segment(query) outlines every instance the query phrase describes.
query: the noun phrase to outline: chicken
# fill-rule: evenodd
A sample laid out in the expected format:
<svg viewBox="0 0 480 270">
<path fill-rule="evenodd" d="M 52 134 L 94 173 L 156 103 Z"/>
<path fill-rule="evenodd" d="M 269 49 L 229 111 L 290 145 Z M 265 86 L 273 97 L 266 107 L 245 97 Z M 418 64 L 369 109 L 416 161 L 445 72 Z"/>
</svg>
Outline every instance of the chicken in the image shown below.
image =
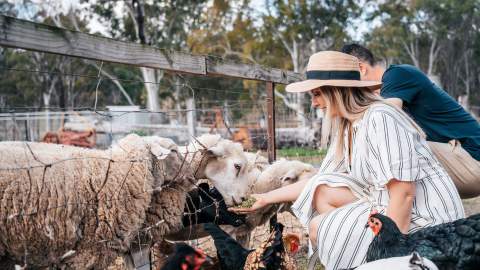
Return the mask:
<svg viewBox="0 0 480 270">
<path fill-rule="evenodd" d="M 231 237 L 216 225 L 212 224 L 205 224 L 204 228 L 213 238 L 217 251 L 217 255 L 220 262 L 220 269 L 237 270 L 248 270 L 267 269 L 265 270 L 275 269 L 294 270 L 296 267 L 290 255 L 298 251 L 299 241 L 299 237 L 294 234 L 289 234 L 284 237 L 282 236 L 283 230 L 283 224 L 276 223 L 273 230 L 268 239 L 264 242 L 255 250 L 248 250 L 243 247 Z"/>
<path fill-rule="evenodd" d="M 161 269 L 162 270 L 197 270 L 201 269 L 202 265 L 209 259 L 202 250 L 194 248 L 184 243 L 180 243 L 176 245 L 174 253 L 168 257 L 167 261 Z"/>
<path fill-rule="evenodd" d="M 201 183 L 198 188 L 193 190 L 188 193 L 184 216 L 182 220 L 183 225 L 186 227 L 197 224 L 208 223 L 214 223 L 220 225 L 231 225 L 237 227 L 245 223 L 245 215 L 238 215 L 228 210 L 221 194 L 213 186 L 211 189 L 207 183 Z"/>
<path fill-rule="evenodd" d="M 480 214 L 474 215 L 467 218 L 461 219 L 455 221 L 421 229 L 419 231 L 409 234 L 403 234 L 398 228 L 394 221 L 388 217 L 378 213 L 372 213 L 369 218 L 368 225 L 373 231 L 375 236 L 369 247 L 366 260 L 368 262 L 381 259 L 408 255 L 415 251 L 434 262 L 440 270 L 447 269 L 456 269 L 460 270 L 479 269 L 480 263 Z"/>
</svg>

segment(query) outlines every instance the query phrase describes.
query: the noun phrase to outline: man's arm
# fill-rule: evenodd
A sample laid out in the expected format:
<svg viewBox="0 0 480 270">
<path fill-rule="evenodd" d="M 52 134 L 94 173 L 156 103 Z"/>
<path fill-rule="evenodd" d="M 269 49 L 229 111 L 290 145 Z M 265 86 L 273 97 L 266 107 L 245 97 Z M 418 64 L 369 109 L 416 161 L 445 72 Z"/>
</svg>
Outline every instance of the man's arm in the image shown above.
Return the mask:
<svg viewBox="0 0 480 270">
<path fill-rule="evenodd" d="M 401 110 L 403 107 L 403 100 L 399 98 L 392 98 L 394 97 L 385 99 L 385 101 L 395 106 L 399 109 Z"/>
</svg>

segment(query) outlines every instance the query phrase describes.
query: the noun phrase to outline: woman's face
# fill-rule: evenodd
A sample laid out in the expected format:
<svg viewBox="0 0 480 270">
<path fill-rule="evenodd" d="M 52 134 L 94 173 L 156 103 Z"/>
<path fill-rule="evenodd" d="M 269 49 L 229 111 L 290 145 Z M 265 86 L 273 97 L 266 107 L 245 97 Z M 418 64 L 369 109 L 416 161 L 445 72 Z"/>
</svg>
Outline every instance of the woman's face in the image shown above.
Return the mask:
<svg viewBox="0 0 480 270">
<path fill-rule="evenodd" d="M 325 109 L 327 105 L 325 100 L 322 94 L 321 95 L 321 90 L 317 88 L 311 91 L 310 92 L 311 97 L 312 107 L 319 109 Z"/>
</svg>

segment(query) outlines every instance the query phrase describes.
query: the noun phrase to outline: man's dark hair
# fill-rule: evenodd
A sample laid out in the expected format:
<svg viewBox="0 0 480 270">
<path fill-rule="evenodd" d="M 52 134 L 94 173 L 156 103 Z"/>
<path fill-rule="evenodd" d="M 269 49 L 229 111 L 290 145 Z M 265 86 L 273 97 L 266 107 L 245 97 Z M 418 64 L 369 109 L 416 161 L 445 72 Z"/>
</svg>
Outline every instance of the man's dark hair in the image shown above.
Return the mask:
<svg viewBox="0 0 480 270">
<path fill-rule="evenodd" d="M 374 66 L 377 62 L 372 52 L 366 48 L 358 44 L 352 43 L 353 44 L 348 44 L 344 45 L 341 49 L 341 52 L 354 56 L 361 60 L 361 61 L 366 62 L 372 66 Z"/>
</svg>

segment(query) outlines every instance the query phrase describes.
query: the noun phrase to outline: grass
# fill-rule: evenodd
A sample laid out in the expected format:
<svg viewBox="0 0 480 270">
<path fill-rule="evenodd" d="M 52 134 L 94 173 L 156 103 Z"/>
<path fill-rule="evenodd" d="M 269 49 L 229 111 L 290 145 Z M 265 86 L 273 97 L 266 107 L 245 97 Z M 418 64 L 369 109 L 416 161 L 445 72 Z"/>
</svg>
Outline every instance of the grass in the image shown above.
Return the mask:
<svg viewBox="0 0 480 270">
<path fill-rule="evenodd" d="M 326 155 L 327 151 L 328 150 L 323 149 L 321 150 L 309 148 L 293 147 L 295 148 L 289 148 L 277 149 L 277 155 L 283 157 L 309 157 L 320 156 L 324 157 Z"/>
<path fill-rule="evenodd" d="M 295 148 L 289 148 L 277 149 L 277 158 L 286 158 L 292 160 L 296 160 L 304 162 L 311 164 L 315 166 L 320 166 L 321 163 L 326 154 L 326 150 L 321 150 L 308 148 L 293 147 Z"/>
</svg>

